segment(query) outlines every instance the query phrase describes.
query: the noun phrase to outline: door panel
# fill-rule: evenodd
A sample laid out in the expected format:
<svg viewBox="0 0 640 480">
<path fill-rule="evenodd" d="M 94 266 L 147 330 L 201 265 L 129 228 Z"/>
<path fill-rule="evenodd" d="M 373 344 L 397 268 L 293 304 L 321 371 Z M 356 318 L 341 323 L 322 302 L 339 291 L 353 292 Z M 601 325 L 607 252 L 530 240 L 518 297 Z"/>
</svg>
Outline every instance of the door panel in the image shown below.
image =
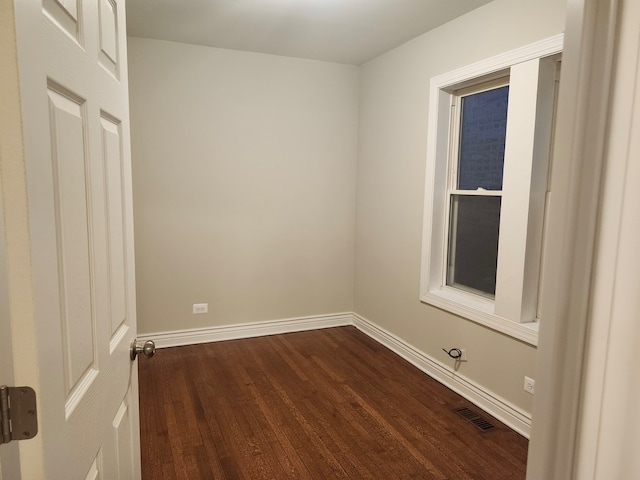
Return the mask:
<svg viewBox="0 0 640 480">
<path fill-rule="evenodd" d="M 58 305 L 60 312 L 59 317 L 63 351 L 65 395 L 68 403 L 72 391 L 76 391 L 74 397 L 77 402 L 90 384 L 87 377 L 95 378 L 94 321 L 92 299 L 92 281 L 93 249 L 90 241 L 89 216 L 86 156 L 84 101 L 69 94 L 65 95 L 50 88 L 48 92 L 50 117 L 51 153 L 53 180 L 59 279 L 58 288 L 59 298 Z M 80 383 L 83 387 L 83 392 L 76 392 Z"/>
<path fill-rule="evenodd" d="M 81 37 L 82 27 L 82 22 L 83 18 L 80 0 L 43 0 L 43 13 L 66 34 L 81 46 L 83 42 Z"/>
<path fill-rule="evenodd" d="M 99 0 L 99 5 L 100 53 L 99 58 L 101 65 L 117 77 L 118 73 L 118 29 L 117 6 L 114 0 Z"/>
<path fill-rule="evenodd" d="M 128 480 L 131 476 L 131 472 L 134 467 L 136 460 L 131 454 L 134 450 L 133 445 L 138 427 L 133 420 L 136 414 L 132 411 L 131 404 L 131 392 L 127 392 L 127 394 L 116 410 L 115 414 L 111 419 L 109 427 L 109 433 L 99 453 L 96 463 L 100 478 L 111 480 Z"/>
<path fill-rule="evenodd" d="M 102 112 L 101 117 L 103 163 L 105 170 L 105 182 L 107 194 L 107 217 L 109 265 L 109 278 L 111 334 L 116 335 L 120 329 L 126 328 L 127 315 L 126 311 L 127 305 L 126 256 L 124 240 L 125 228 L 124 221 L 126 217 L 124 209 L 122 174 L 124 170 L 122 152 L 121 122 Z"/>
<path fill-rule="evenodd" d="M 111 477 L 118 480 L 125 480 L 129 477 L 132 466 L 131 452 L 133 429 L 131 411 L 129 407 L 129 396 L 128 394 L 120 406 L 112 423 L 115 450 L 118 460 L 113 463 L 117 468 L 117 476 Z"/>
<path fill-rule="evenodd" d="M 99 457 L 96 457 L 93 462 L 87 475 L 84 480 L 98 480 L 102 478 L 98 466 L 98 465 L 102 463 L 99 461 Z"/>
<path fill-rule="evenodd" d="M 19 341 L 36 353 L 31 370 L 25 367 L 21 374 L 38 392 L 40 433 L 34 440 L 21 444 L 21 461 L 24 478 L 72 478 L 134 479 L 140 477 L 138 413 L 137 365 L 129 359 L 129 347 L 136 334 L 129 120 L 124 9 L 123 0 L 14 0 L 24 147 L 24 166 L 28 214 L 29 261 L 22 267 L 32 286 L 33 329 Z"/>
</svg>

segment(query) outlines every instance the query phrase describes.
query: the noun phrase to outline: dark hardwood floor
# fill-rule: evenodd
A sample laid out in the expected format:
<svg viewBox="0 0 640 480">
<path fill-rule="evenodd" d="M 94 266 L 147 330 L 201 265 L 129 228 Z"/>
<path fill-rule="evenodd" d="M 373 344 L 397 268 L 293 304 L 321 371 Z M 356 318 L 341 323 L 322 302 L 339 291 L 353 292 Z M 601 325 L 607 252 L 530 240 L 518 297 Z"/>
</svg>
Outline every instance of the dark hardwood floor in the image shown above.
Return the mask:
<svg viewBox="0 0 640 480">
<path fill-rule="evenodd" d="M 485 432 L 456 413 L 456 409 L 466 407 L 481 413 L 477 408 L 353 327 L 342 327 L 322 330 L 157 350 L 154 359 L 139 361 L 140 374 L 142 467 L 144 480 L 185 479 L 420 479 L 525 479 L 527 440 L 485 414 L 496 427 Z"/>
</svg>

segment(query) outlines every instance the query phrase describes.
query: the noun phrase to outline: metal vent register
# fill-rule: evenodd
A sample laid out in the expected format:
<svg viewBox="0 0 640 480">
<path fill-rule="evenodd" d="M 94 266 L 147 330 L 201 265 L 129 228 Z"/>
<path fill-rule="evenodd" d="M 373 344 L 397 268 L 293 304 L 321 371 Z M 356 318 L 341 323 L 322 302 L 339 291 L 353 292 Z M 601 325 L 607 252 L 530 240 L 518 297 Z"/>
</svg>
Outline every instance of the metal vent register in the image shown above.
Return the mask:
<svg viewBox="0 0 640 480">
<path fill-rule="evenodd" d="M 470 422 L 480 429 L 484 431 L 490 430 L 496 427 L 491 421 L 474 411 L 466 407 L 464 408 L 454 410 L 456 413 Z"/>
</svg>

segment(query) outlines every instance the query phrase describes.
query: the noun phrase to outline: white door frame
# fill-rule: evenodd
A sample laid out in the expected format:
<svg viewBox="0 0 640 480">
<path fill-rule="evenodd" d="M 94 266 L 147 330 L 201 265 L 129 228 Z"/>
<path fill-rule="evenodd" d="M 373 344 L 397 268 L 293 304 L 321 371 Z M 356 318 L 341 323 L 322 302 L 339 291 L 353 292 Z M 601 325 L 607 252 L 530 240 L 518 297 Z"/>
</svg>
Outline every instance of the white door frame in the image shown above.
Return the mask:
<svg viewBox="0 0 640 480">
<path fill-rule="evenodd" d="M 603 170 L 617 161 L 607 153 L 607 127 L 610 120 L 612 69 L 617 54 L 618 12 L 621 2 L 617 0 L 568 0 L 568 4 L 558 116 L 554 152 L 555 161 L 551 188 L 552 192 L 549 225 L 553 237 L 550 241 L 542 287 L 546 293 L 541 308 L 545 322 L 541 327 L 538 355 L 537 384 L 526 478 L 533 480 L 598 478 L 594 470 L 589 476 L 578 476 L 585 435 L 580 419 L 589 391 L 585 390 L 585 379 L 591 366 L 585 362 L 587 347 L 606 350 L 612 346 L 606 336 L 598 337 L 594 331 L 594 300 L 606 293 L 600 289 L 594 274 L 597 261 L 608 253 L 602 250 L 601 211 L 611 189 L 604 184 Z M 612 319 L 610 313 L 600 320 L 610 325 Z M 592 391 L 597 397 L 602 392 Z M 597 437 L 589 442 L 599 442 Z"/>
<path fill-rule="evenodd" d="M 13 221 L 21 210 L 19 199 L 21 192 L 26 206 L 26 191 L 22 190 L 23 184 L 15 179 L 14 173 L 22 167 L 23 156 L 20 101 L 13 4 L 13 0 L 0 0 L 0 72 L 0 139 L 0 351 L 0 384 L 14 386 L 21 381 L 15 374 L 16 353 L 13 348 L 16 329 L 15 305 L 11 303 L 16 298 L 11 296 L 9 281 L 9 270 L 11 261 L 20 261 L 21 255 L 9 248 L 9 241 L 6 224 Z M 0 446 L 0 480 L 20 478 L 20 442 Z M 9 203 L 13 206 L 11 213 L 3 207 Z M 13 234 L 12 243 L 15 239 L 21 244 L 21 239 Z M 26 217 L 24 221 L 26 227 Z"/>
<path fill-rule="evenodd" d="M 618 32 L 616 36 L 616 61 L 614 62 L 607 136 L 598 240 L 595 258 L 589 328 L 586 347 L 580 416 L 574 475 L 578 479 L 608 478 L 623 479 L 640 478 L 640 457 L 636 454 L 640 440 L 640 421 L 635 413 L 640 392 L 640 358 L 637 351 L 640 340 L 640 252 L 637 245 L 640 234 L 640 192 L 636 186 L 640 177 L 640 55 L 640 1 L 620 1 L 618 16 Z"/>
<path fill-rule="evenodd" d="M 0 384 L 14 386 L 12 337 L 10 319 L 6 250 L 4 242 L 5 234 L 3 212 L 1 171 L 0 174 Z M 20 479 L 19 447 L 16 442 L 0 447 L 0 480 L 7 479 Z M 3 122 L 0 122 L 0 129 Z"/>
</svg>

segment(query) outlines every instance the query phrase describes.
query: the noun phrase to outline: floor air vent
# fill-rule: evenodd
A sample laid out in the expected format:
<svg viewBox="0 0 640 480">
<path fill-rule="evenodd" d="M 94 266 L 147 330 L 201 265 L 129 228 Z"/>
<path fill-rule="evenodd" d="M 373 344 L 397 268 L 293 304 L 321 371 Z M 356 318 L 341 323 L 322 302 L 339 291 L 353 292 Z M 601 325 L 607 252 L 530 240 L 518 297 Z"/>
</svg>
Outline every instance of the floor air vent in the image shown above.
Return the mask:
<svg viewBox="0 0 640 480">
<path fill-rule="evenodd" d="M 462 408 L 460 409 L 456 409 L 455 412 L 473 424 L 480 429 L 484 431 L 490 430 L 496 427 L 491 421 L 472 410 L 468 408 Z"/>
</svg>

